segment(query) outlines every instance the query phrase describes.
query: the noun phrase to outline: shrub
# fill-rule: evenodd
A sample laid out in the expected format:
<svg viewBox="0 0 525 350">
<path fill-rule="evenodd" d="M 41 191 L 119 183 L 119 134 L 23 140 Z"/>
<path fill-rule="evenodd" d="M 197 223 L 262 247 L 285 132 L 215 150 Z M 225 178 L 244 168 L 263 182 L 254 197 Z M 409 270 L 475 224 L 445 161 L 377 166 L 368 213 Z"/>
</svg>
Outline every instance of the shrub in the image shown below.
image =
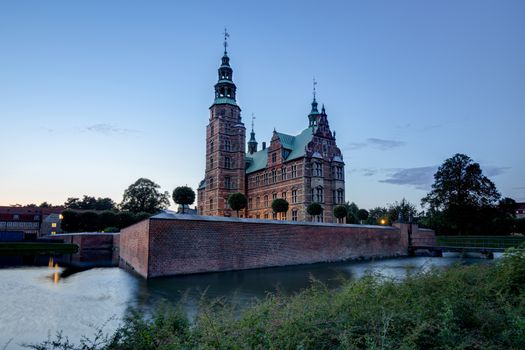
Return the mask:
<svg viewBox="0 0 525 350">
<path fill-rule="evenodd" d="M 338 205 L 333 208 L 333 213 L 336 218 L 340 220 L 346 217 L 348 213 L 348 210 L 346 206 L 342 205 Z"/>
</svg>

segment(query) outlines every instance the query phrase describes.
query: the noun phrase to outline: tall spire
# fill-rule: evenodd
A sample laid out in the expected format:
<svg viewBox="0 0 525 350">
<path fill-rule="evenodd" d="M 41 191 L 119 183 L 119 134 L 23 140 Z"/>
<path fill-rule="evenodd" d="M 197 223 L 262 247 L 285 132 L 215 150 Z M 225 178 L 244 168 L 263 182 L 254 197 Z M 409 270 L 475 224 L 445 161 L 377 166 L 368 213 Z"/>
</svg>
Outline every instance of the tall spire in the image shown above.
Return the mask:
<svg viewBox="0 0 525 350">
<path fill-rule="evenodd" d="M 227 47 L 228 45 L 227 40 L 230 35 L 229 34 L 227 31 L 227 29 L 225 26 L 224 33 L 224 54 L 226 57 L 227 53 Z"/>
<path fill-rule="evenodd" d="M 250 139 L 248 143 L 248 152 L 251 154 L 257 152 L 257 146 L 258 144 L 255 138 L 254 125 L 254 120 L 256 119 L 254 113 L 252 113 L 252 119 L 251 124 L 252 128 L 251 130 Z"/>
<path fill-rule="evenodd" d="M 233 81 L 233 71 L 229 64 L 230 59 L 227 54 L 228 40 L 230 35 L 225 27 L 224 32 L 224 54 L 221 60 L 221 64 L 218 70 L 218 81 L 214 88 L 215 90 L 215 97 L 214 104 L 227 104 L 236 105 L 236 87 Z"/>
<path fill-rule="evenodd" d="M 314 76 L 313 81 L 313 100 L 311 104 L 311 111 L 309 115 L 308 114 L 309 122 L 309 127 L 316 126 L 317 124 L 317 117 L 319 114 L 318 108 L 318 104 L 316 100 L 316 88 L 317 82 Z"/>
</svg>

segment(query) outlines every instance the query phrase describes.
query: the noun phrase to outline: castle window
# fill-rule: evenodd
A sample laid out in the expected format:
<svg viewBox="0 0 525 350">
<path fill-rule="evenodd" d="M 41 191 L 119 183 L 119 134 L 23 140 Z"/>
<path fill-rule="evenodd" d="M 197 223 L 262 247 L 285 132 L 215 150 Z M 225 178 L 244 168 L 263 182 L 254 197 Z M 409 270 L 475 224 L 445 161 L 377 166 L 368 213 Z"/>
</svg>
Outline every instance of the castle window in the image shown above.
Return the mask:
<svg viewBox="0 0 525 350">
<path fill-rule="evenodd" d="M 264 198 L 264 206 L 267 207 L 269 206 L 268 195 L 265 195 Z"/>
<path fill-rule="evenodd" d="M 255 207 L 258 208 L 260 207 L 260 197 L 258 197 L 260 196 L 256 197 Z"/>
<path fill-rule="evenodd" d="M 209 189 L 213 189 L 213 183 L 214 185 L 213 177 L 210 177 L 209 180 Z"/>
<path fill-rule="evenodd" d="M 277 172 L 274 168 L 272 171 L 272 183 L 278 182 L 277 181 Z"/>
<path fill-rule="evenodd" d="M 337 192 L 337 203 L 340 204 L 344 203 L 344 190 L 342 189 L 338 189 Z"/>
<path fill-rule="evenodd" d="M 298 210 L 294 209 L 292 211 L 292 221 L 297 221 L 297 216 L 298 218 L 297 214 L 297 211 Z"/>
<path fill-rule="evenodd" d="M 286 167 L 283 167 L 281 170 L 281 177 L 283 181 L 286 180 Z"/>
<path fill-rule="evenodd" d="M 314 166 L 314 176 L 322 177 L 323 175 L 322 167 L 322 163 L 318 163 L 316 162 Z"/>
<path fill-rule="evenodd" d="M 275 163 L 276 161 L 276 155 L 277 155 L 275 151 L 272 155 L 272 163 Z"/>
<path fill-rule="evenodd" d="M 225 188 L 230 189 L 232 188 L 231 177 L 227 176 L 224 179 L 224 184 Z"/>
<path fill-rule="evenodd" d="M 286 200 L 287 194 L 287 192 L 282 192 L 282 198 Z"/>
<path fill-rule="evenodd" d="M 264 176 L 264 184 L 267 185 L 268 185 L 268 173 L 265 173 Z"/>
<path fill-rule="evenodd" d="M 286 212 L 282 212 L 278 214 L 279 221 L 280 220 L 287 220 L 287 214 Z"/>
<path fill-rule="evenodd" d="M 224 166 L 226 169 L 230 169 L 231 167 L 231 158 L 229 157 L 225 157 L 224 160 Z"/>
<path fill-rule="evenodd" d="M 224 148 L 226 151 L 230 151 L 231 149 L 231 141 L 228 139 L 225 140 Z"/>
<path fill-rule="evenodd" d="M 319 203 L 323 203 L 324 202 L 323 189 L 322 187 L 317 187 L 315 190 L 315 201 Z"/>
<path fill-rule="evenodd" d="M 213 135 L 214 133 L 214 125 L 212 125 L 214 124 L 210 125 L 210 134 Z"/>
<path fill-rule="evenodd" d="M 210 153 L 214 152 L 214 144 L 212 140 L 210 143 Z"/>
<path fill-rule="evenodd" d="M 211 157 L 209 158 L 210 168 L 213 168 L 213 157 Z"/>
<path fill-rule="evenodd" d="M 210 198 L 209 201 L 209 210 L 213 210 L 213 198 Z"/>
<path fill-rule="evenodd" d="M 269 217 L 268 213 L 266 213 L 268 212 L 264 213 L 264 219 L 268 219 Z"/>
<path fill-rule="evenodd" d="M 292 190 L 291 198 L 291 202 L 293 203 L 297 203 L 297 190 Z"/>
<path fill-rule="evenodd" d="M 255 182 L 256 182 L 256 186 L 259 186 L 260 184 L 260 176 L 258 175 L 256 175 Z"/>
<path fill-rule="evenodd" d="M 253 199 L 251 196 L 248 201 L 249 203 L 249 208 L 252 209 L 253 209 Z"/>
<path fill-rule="evenodd" d="M 336 179 L 343 180 L 344 178 L 343 167 L 341 166 L 337 166 L 336 169 Z"/>
<path fill-rule="evenodd" d="M 296 165 L 292 165 L 291 168 L 291 177 L 294 178 L 297 176 L 297 167 Z"/>
<path fill-rule="evenodd" d="M 277 213 L 273 212 L 272 214 L 272 218 L 273 220 L 277 220 Z"/>
<path fill-rule="evenodd" d="M 272 200 L 278 199 L 277 198 L 277 194 L 275 191 L 272 195 Z"/>
</svg>

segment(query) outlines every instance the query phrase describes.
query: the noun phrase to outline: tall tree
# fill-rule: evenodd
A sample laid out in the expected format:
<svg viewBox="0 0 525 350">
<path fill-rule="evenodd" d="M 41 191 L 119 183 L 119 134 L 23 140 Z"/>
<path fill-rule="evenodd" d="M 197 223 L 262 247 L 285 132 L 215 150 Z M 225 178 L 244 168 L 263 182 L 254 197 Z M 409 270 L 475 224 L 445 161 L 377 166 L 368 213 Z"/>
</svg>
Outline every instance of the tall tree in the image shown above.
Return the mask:
<svg viewBox="0 0 525 350">
<path fill-rule="evenodd" d="M 120 205 L 121 209 L 129 211 L 133 213 L 145 212 L 148 213 L 153 214 L 168 207 L 170 203 L 169 200 L 169 193 L 165 192 L 163 193 L 159 191 L 160 186 L 151 180 L 144 178 L 139 178 L 136 182 L 132 184 L 125 190 L 122 201 Z"/>
<path fill-rule="evenodd" d="M 195 199 L 195 193 L 192 188 L 191 188 L 187 186 L 180 186 L 176 188 L 175 188 L 173 192 L 173 198 L 174 202 L 182 206 L 182 212 L 184 215 L 184 210 L 186 205 L 190 205 L 194 203 Z"/>
<path fill-rule="evenodd" d="M 237 192 L 230 194 L 227 200 L 229 205 L 231 209 L 236 211 L 237 213 L 237 217 L 239 217 L 239 211 L 246 208 L 247 204 L 247 199 L 246 197 L 243 193 Z"/>
<path fill-rule="evenodd" d="M 404 197 L 400 202 L 396 201 L 393 203 L 388 205 L 388 217 L 390 222 L 398 221 L 400 220 L 403 222 L 409 222 L 413 218 L 417 217 L 417 211 L 416 206 L 408 201 Z"/>
<path fill-rule="evenodd" d="M 421 201 L 423 206 L 428 206 L 431 212 L 443 212 L 448 223 L 459 233 L 464 233 L 467 228 L 476 222 L 478 214 L 482 208 L 494 206 L 500 197 L 500 195 L 492 181 L 483 175 L 480 165 L 464 154 L 457 154 L 443 162 L 434 176 L 434 183 L 431 191 Z"/>
</svg>

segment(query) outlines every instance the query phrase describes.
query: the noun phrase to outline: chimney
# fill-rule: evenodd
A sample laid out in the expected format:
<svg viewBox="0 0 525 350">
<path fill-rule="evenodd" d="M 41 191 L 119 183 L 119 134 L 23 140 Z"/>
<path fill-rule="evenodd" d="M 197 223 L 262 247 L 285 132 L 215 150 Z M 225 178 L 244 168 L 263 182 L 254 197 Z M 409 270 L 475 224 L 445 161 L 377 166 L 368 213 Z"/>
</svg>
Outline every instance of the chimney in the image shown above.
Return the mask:
<svg viewBox="0 0 525 350">
<path fill-rule="evenodd" d="M 262 149 L 263 151 L 266 147 L 266 142 L 262 142 Z"/>
</svg>

